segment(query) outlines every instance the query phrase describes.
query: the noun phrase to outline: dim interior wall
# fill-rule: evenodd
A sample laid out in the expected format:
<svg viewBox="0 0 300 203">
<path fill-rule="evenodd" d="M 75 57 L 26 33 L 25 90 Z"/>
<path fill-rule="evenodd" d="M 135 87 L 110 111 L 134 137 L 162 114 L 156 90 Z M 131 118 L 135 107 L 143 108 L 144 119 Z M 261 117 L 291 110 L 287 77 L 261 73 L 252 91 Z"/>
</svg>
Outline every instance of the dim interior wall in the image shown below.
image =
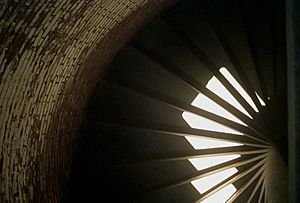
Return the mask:
<svg viewBox="0 0 300 203">
<path fill-rule="evenodd" d="M 286 0 L 286 11 L 287 15 L 286 19 L 287 29 L 287 69 L 288 102 L 288 116 L 289 150 L 289 202 L 299 202 L 300 200 L 299 186 L 300 180 L 299 176 L 300 168 L 299 160 L 300 156 L 300 149 L 299 145 L 300 141 L 300 114 L 299 116 L 300 109 L 299 105 L 300 101 L 300 62 L 299 58 L 300 50 L 300 12 L 300 2 L 295 0 Z"/>
<path fill-rule="evenodd" d="M 0 202 L 55 202 L 60 201 L 63 194 L 69 172 L 73 149 L 80 123 L 84 118 L 86 106 L 98 80 L 102 77 L 108 64 L 116 53 L 137 30 L 146 22 L 175 1 L 173 0 L 137 0 L 133 1 L 125 0 L 87 0 L 77 1 L 71 0 L 11 1 L 5 0 L 0 2 L 0 117 Z"/>
</svg>

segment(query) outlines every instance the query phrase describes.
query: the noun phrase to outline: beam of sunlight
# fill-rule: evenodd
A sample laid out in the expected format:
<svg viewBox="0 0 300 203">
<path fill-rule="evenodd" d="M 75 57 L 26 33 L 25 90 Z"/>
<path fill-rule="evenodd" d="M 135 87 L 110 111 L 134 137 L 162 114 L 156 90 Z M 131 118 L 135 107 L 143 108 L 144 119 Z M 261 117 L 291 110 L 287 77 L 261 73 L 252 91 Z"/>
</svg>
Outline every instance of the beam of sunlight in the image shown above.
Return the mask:
<svg viewBox="0 0 300 203">
<path fill-rule="evenodd" d="M 182 115 L 183 118 L 191 128 L 220 132 L 230 133 L 238 135 L 243 135 L 242 133 L 206 118 L 189 112 L 183 112 Z M 219 183 L 238 172 L 237 168 L 232 168 L 192 181 L 191 183 L 197 190 L 201 194 L 202 194 Z M 247 126 L 247 125 L 210 99 L 201 93 L 196 97 L 191 104 L 192 105 L 233 121 L 240 124 Z M 222 84 L 214 75 L 207 83 L 206 87 L 220 97 L 235 107 L 250 118 L 253 119 L 249 114 L 234 97 Z M 235 142 L 219 140 L 217 139 L 203 137 L 185 136 L 185 137 L 194 149 L 203 149 L 218 148 L 243 145 L 243 144 Z M 229 155 L 222 155 L 188 159 L 191 164 L 199 171 L 223 163 L 239 158 L 241 154 L 233 154 Z M 205 199 L 202 203 L 225 203 L 237 190 L 233 184 L 230 184 Z M 219 71 L 228 81 L 241 95 L 257 113 L 258 110 L 251 98 L 232 75 L 229 72 L 224 66 Z M 262 107 L 266 105 L 266 104 L 255 91 L 255 93 Z"/>
<path fill-rule="evenodd" d="M 258 111 L 258 110 L 251 98 L 248 94 L 237 81 L 230 73 L 225 67 L 220 68 L 219 70 L 222 74 L 231 84 L 241 95 L 249 104 L 257 113 Z"/>
<path fill-rule="evenodd" d="M 200 203 L 226 203 L 226 201 L 238 190 L 231 184 L 223 188 L 209 197 Z"/>
<path fill-rule="evenodd" d="M 240 146 L 244 144 L 233 142 L 220 140 L 212 139 L 214 138 L 199 137 L 189 136 L 185 136 L 185 137 L 188 141 L 193 147 L 195 149 L 207 149 L 216 148 L 227 147 Z"/>
<path fill-rule="evenodd" d="M 228 161 L 236 159 L 242 156 L 238 154 L 234 154 L 236 155 L 223 155 L 217 156 L 205 157 L 189 159 L 189 160 L 195 168 L 199 171 L 216 165 L 227 162 Z"/>
<path fill-rule="evenodd" d="M 248 126 L 232 114 L 207 97 L 201 93 L 199 93 L 196 98 L 195 98 L 191 104 L 196 107 L 203 109 L 210 112 L 228 119 L 243 125 Z"/>
<path fill-rule="evenodd" d="M 187 112 L 183 112 L 182 115 L 183 119 L 188 123 L 191 128 L 207 130 L 219 132 L 232 133 L 232 134 L 243 135 L 243 134 L 235 130 L 223 125 L 216 122 L 208 119 L 204 117 L 191 113 Z"/>
<path fill-rule="evenodd" d="M 259 96 L 257 92 L 255 92 L 256 95 L 261 105 L 262 106 L 266 106 L 265 102 L 264 102 L 260 96 Z M 269 97 L 268 96 L 268 98 L 269 98 Z"/>
<path fill-rule="evenodd" d="M 200 178 L 191 182 L 192 184 L 197 190 L 200 194 L 202 194 L 219 183 L 228 178 L 234 174 L 238 172 L 239 171 L 235 168 L 230 168 L 228 169 L 214 174 L 201 178 Z"/>
<path fill-rule="evenodd" d="M 229 103 L 236 107 L 239 110 L 250 118 L 252 118 L 249 114 L 241 105 L 232 95 L 223 85 L 214 75 L 212 78 L 213 79 L 210 79 L 206 86 L 207 88 Z"/>
</svg>

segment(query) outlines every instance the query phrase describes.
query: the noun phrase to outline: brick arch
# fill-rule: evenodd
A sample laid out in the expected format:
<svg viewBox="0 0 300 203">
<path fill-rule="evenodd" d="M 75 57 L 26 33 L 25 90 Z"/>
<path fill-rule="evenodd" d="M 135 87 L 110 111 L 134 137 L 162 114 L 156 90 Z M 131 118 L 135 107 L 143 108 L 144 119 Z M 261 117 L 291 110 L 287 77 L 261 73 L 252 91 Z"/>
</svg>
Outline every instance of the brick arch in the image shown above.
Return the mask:
<svg viewBox="0 0 300 203">
<path fill-rule="evenodd" d="M 11 1 L 0 1 L 0 8 L 0 98 L 0 191 L 0 202 L 32 202 L 56 202 L 61 200 L 68 174 L 78 129 L 85 114 L 85 109 L 97 82 L 105 72 L 105 68 L 116 53 L 141 26 L 162 10 L 172 4 L 175 0 L 161 0 L 153 1 L 141 0 L 131 1 L 127 0 L 101 1 L 92 0 L 78 1 L 69 0 L 29 1 Z"/>
</svg>

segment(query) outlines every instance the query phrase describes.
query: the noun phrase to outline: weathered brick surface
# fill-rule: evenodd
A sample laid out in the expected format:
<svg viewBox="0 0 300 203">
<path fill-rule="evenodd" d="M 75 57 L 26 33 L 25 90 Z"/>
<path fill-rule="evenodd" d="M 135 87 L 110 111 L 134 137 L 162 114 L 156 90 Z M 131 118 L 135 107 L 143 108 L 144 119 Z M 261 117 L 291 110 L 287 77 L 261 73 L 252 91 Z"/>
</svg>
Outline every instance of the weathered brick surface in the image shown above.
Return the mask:
<svg viewBox="0 0 300 203">
<path fill-rule="evenodd" d="M 0 0 L 0 7 L 0 165 L 0 202 L 59 202 L 68 176 L 71 159 L 79 125 L 83 118 L 85 110 L 96 83 L 102 76 L 106 67 L 114 55 L 137 29 L 164 8 L 171 4 L 175 0 L 41 0 Z"/>
</svg>

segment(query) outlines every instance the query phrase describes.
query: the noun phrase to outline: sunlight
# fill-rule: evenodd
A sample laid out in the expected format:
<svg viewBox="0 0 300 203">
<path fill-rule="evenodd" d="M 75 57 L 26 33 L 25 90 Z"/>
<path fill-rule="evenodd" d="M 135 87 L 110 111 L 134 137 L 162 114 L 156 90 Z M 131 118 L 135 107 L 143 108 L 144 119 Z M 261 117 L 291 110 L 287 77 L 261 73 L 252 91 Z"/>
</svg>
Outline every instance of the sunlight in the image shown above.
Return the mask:
<svg viewBox="0 0 300 203">
<path fill-rule="evenodd" d="M 207 130 L 219 132 L 231 133 L 239 135 L 241 135 L 243 134 L 239 132 L 223 125 L 216 122 L 208 119 L 204 117 L 191 113 L 187 112 L 183 112 L 182 116 L 184 120 L 188 123 L 191 128 Z"/>
<path fill-rule="evenodd" d="M 188 141 L 193 147 L 193 148 L 198 150 L 199 149 L 207 149 L 225 147 L 227 147 L 240 146 L 244 144 L 234 142 L 219 140 L 211 138 L 190 136 L 187 136 L 185 137 Z"/>
<path fill-rule="evenodd" d="M 198 190 L 200 194 L 202 194 L 219 183 L 228 178 L 234 174 L 238 172 L 239 171 L 235 168 L 231 168 L 208 176 L 195 180 L 191 182 L 194 187 Z"/>
<path fill-rule="evenodd" d="M 212 91 L 220 97 L 222 98 L 229 103 L 235 107 L 250 118 L 252 118 L 250 115 L 241 105 L 232 95 L 222 84 L 214 75 L 212 78 L 213 79 L 210 79 L 206 86 L 208 89 Z"/>
<path fill-rule="evenodd" d="M 221 69 L 219 70 L 222 74 L 241 95 L 249 104 L 257 113 L 258 111 L 258 110 L 251 98 L 248 94 L 237 81 L 230 73 L 225 67 L 221 67 L 223 68 L 219 68 Z"/>
<path fill-rule="evenodd" d="M 246 124 L 241 121 L 233 115 L 226 110 L 210 99 L 201 93 L 200 92 L 191 104 L 196 107 L 203 109 L 210 112 L 228 119 L 243 125 L 247 126 Z"/>
<path fill-rule="evenodd" d="M 244 134 L 228 127 L 206 118 L 189 112 L 183 112 L 182 115 L 183 118 L 191 128 L 219 132 L 235 134 L 238 136 Z M 245 126 L 248 126 L 226 110 L 204 95 L 199 93 L 190 105 L 192 105 L 230 120 Z M 234 167 L 193 181 L 191 183 L 197 190 L 201 194 L 202 194 L 219 183 L 237 173 L 238 169 Z M 184 136 L 192 146 L 193 148 L 198 150 L 203 149 L 230 147 L 244 145 L 240 143 L 220 140 L 211 138 L 194 136 Z M 207 83 L 206 88 L 207 88 L 239 110 L 250 118 L 253 119 L 249 114 L 233 96 L 214 75 Z M 189 161 L 198 171 L 206 169 L 210 167 L 236 159 L 242 156 L 239 154 L 232 154 L 230 155 L 224 155 L 205 157 L 189 159 Z M 204 203 L 225 203 L 237 190 L 232 183 L 202 201 Z M 222 67 L 220 71 L 222 74 L 242 96 L 257 113 L 258 110 L 251 98 L 232 75 L 229 72 L 226 68 Z M 267 105 L 255 91 L 255 93 L 259 101 L 262 106 Z"/>
<path fill-rule="evenodd" d="M 195 168 L 199 171 L 216 165 L 227 162 L 228 161 L 233 160 L 242 156 L 239 155 L 237 154 L 235 155 L 225 155 L 217 156 L 205 157 L 189 159 L 189 160 Z"/>
<path fill-rule="evenodd" d="M 266 106 L 265 102 L 263 101 L 261 97 L 256 93 L 258 92 L 255 92 L 256 95 L 261 105 L 262 106 Z M 268 98 L 269 100 L 269 97 Z"/>
<path fill-rule="evenodd" d="M 232 185 L 234 184 L 229 184 L 231 185 L 228 185 L 212 195 L 203 201 L 201 202 L 204 203 L 226 203 L 226 201 L 238 190 Z"/>
</svg>

